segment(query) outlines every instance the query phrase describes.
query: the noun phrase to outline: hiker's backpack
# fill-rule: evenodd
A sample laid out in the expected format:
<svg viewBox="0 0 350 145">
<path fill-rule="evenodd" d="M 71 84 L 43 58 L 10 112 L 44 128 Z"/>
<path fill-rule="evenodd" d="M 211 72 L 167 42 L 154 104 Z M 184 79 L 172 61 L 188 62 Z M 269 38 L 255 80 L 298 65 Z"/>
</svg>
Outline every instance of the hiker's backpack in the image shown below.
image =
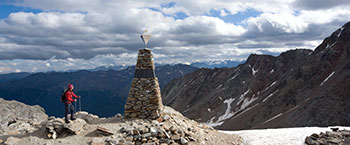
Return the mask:
<svg viewBox="0 0 350 145">
<path fill-rule="evenodd" d="M 64 88 L 60 98 L 60 102 L 64 102 L 63 103 L 67 101 L 66 96 L 67 95 L 65 95 L 68 90 L 68 88 Z"/>
</svg>

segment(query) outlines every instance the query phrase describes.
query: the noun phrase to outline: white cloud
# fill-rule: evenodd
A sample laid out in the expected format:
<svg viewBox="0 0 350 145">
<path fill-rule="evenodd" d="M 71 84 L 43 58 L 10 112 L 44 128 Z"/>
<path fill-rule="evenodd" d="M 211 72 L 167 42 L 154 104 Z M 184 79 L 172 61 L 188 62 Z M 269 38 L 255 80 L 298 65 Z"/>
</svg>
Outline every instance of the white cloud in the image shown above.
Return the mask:
<svg viewBox="0 0 350 145">
<path fill-rule="evenodd" d="M 38 14 L 20 12 L 11 14 L 6 18 L 0 20 L 0 62 L 4 63 L 0 69 L 3 72 L 13 72 L 17 69 L 24 71 L 41 71 L 91 68 L 103 65 L 130 65 L 134 64 L 137 50 L 144 47 L 139 37 L 146 27 L 153 35 L 149 45 L 154 51 L 158 63 L 185 63 L 197 61 L 220 60 L 226 59 L 237 60 L 245 59 L 251 53 L 276 53 L 295 48 L 306 48 L 313 49 L 327 36 L 345 23 L 350 20 L 350 8 L 348 2 L 341 0 L 327 5 L 319 4 L 314 7 L 310 2 L 299 0 L 269 0 L 265 1 L 257 0 L 237 0 L 233 1 L 225 0 L 180 0 L 176 1 L 166 0 L 145 1 L 139 0 L 124 1 L 90 0 L 83 1 L 57 0 L 48 1 L 40 0 L 15 0 L 15 5 L 45 10 Z M 240 12 L 246 12 L 247 18 L 238 23 L 230 23 L 226 18 Z M 185 13 L 188 17 L 181 19 L 175 19 L 176 14 L 180 12 Z M 250 11 L 260 12 L 258 16 L 250 18 Z M 211 11 L 217 11 L 219 16 L 212 16 Z M 305 7 L 300 5 L 305 3 Z"/>
</svg>

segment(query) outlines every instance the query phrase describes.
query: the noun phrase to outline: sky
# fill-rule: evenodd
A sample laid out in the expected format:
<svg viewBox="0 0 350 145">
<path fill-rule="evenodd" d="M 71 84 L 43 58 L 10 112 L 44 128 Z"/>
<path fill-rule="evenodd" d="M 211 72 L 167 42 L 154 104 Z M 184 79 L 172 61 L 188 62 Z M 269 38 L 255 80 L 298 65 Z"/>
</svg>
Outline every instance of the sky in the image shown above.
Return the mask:
<svg viewBox="0 0 350 145">
<path fill-rule="evenodd" d="M 322 40 L 350 20 L 350 0 L 344 0 L 256 0 L 134 0 L 12 0 L 0 0 L 0 74 L 15 72 L 33 72 L 62 71 L 94 68 L 100 66 L 135 65 L 138 50 L 145 47 L 139 36 L 146 30 L 153 35 L 147 46 L 152 50 L 156 63 L 163 64 L 175 64 L 180 63 L 189 64 L 195 62 L 225 60 L 240 61 L 244 60 L 251 54 L 271 54 L 275 55 L 288 50 L 300 48 L 313 49 L 320 44 Z"/>
</svg>

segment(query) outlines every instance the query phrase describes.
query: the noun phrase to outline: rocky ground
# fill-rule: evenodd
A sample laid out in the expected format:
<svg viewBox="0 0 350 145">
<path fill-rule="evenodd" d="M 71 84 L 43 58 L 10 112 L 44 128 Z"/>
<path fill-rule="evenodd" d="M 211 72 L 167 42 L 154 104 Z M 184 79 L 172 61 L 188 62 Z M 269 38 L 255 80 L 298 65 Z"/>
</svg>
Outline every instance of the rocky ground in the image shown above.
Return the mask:
<svg viewBox="0 0 350 145">
<path fill-rule="evenodd" d="M 198 123 L 185 117 L 180 113 L 169 107 L 164 107 L 164 111 L 161 115 L 162 117 L 156 120 L 124 120 L 120 114 L 109 118 L 100 118 L 95 115 L 89 114 L 86 112 L 77 112 L 76 115 L 77 119 L 68 124 L 65 124 L 63 119 L 59 118 L 43 116 L 43 118 L 37 119 L 35 123 L 24 125 L 12 125 L 13 123 L 7 126 L 3 125 L 1 127 L 2 132 L 0 134 L 0 144 L 11 145 L 21 145 L 25 144 L 42 145 L 54 145 L 58 144 L 71 145 L 84 145 L 88 144 L 95 145 L 112 145 L 147 144 L 218 144 L 223 145 L 227 144 L 234 145 L 242 144 L 242 138 L 236 135 L 231 135 L 219 132 L 211 127 Z M 1 118 L 2 124 L 8 124 L 4 118 Z M 0 112 L 5 114 L 4 109 L 9 107 L 2 107 Z M 18 110 L 14 112 L 21 112 L 24 110 Z M 22 131 L 13 132 L 13 130 L 20 130 Z M 33 108 L 38 108 L 38 106 L 35 107 L 29 106 Z M 39 110 L 44 110 L 39 107 Z M 21 121 L 16 121 L 17 124 Z M 26 120 L 22 123 L 25 124 Z M 8 103 L 10 101 L 4 101 Z"/>
<path fill-rule="evenodd" d="M 339 128 L 332 128 L 331 127 L 332 131 L 321 132 L 320 134 L 315 134 L 315 133 L 310 136 L 306 137 L 305 142 L 306 144 L 311 145 L 349 145 L 350 143 L 350 130 L 339 130 Z"/>
</svg>

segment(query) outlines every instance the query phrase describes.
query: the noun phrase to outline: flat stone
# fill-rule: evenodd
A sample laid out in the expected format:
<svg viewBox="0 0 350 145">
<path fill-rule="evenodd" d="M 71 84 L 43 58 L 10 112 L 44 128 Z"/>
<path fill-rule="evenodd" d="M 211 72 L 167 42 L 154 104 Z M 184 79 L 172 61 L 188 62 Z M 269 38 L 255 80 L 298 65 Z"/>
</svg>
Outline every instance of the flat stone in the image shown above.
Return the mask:
<svg viewBox="0 0 350 145">
<path fill-rule="evenodd" d="M 126 142 L 130 142 L 133 141 L 133 137 L 131 136 L 129 136 L 125 138 Z"/>
<path fill-rule="evenodd" d="M 114 133 L 107 129 L 102 127 L 97 127 L 96 131 L 97 129 L 97 133 L 98 132 L 103 135 L 106 136 L 113 135 Z"/>
<path fill-rule="evenodd" d="M 151 133 L 146 133 L 142 135 L 142 137 L 147 138 L 151 137 Z"/>
<path fill-rule="evenodd" d="M 104 140 L 101 138 L 93 138 L 91 142 L 91 145 L 105 145 L 105 140 Z"/>
<path fill-rule="evenodd" d="M 11 137 L 7 138 L 7 140 L 3 143 L 6 145 L 13 145 L 17 143 L 20 139 L 14 137 Z"/>
<path fill-rule="evenodd" d="M 79 133 L 83 130 L 83 126 L 87 123 L 85 121 L 79 118 L 74 121 L 70 121 L 72 122 L 67 125 L 67 124 L 63 125 L 65 126 L 63 127 L 67 129 L 76 135 L 81 134 Z"/>
<path fill-rule="evenodd" d="M 171 139 L 176 141 L 179 140 L 180 140 L 180 136 L 176 134 L 177 135 L 173 135 L 172 134 Z"/>
</svg>

